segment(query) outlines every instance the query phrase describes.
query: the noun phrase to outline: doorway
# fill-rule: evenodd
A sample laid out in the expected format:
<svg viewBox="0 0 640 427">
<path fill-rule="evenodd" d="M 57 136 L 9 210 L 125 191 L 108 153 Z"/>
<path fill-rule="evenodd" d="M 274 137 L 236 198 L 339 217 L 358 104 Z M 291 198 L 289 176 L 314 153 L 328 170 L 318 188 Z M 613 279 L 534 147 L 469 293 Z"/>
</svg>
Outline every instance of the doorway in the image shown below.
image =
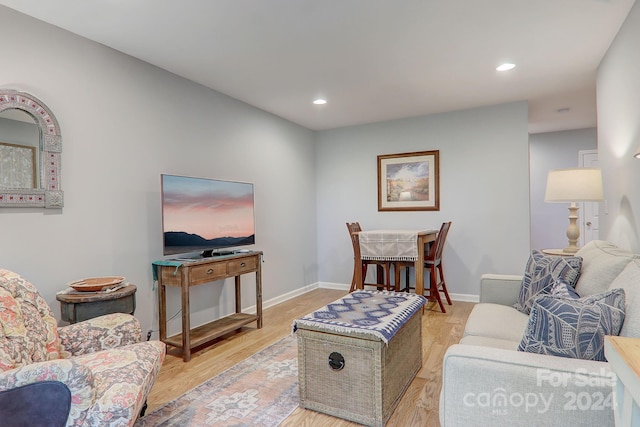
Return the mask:
<svg viewBox="0 0 640 427">
<path fill-rule="evenodd" d="M 580 234 L 578 245 L 582 247 L 590 241 L 599 239 L 599 216 L 600 206 L 599 202 L 580 202 L 579 216 Z M 597 150 L 579 150 L 579 167 L 594 168 L 599 167 Z"/>
</svg>

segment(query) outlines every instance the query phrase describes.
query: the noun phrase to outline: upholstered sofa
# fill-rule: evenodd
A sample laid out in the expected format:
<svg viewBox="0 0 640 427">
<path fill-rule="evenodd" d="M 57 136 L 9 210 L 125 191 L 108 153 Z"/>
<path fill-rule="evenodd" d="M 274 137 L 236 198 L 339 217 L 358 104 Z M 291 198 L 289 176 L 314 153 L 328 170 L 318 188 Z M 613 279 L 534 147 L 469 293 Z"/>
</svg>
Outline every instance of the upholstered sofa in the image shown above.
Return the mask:
<svg viewBox="0 0 640 427">
<path fill-rule="evenodd" d="M 442 427 L 463 426 L 614 426 L 612 390 L 615 380 L 606 361 L 587 360 L 518 351 L 530 320 L 529 316 L 513 308 L 519 297 L 522 276 L 485 275 L 481 278 L 480 303 L 475 305 L 467 321 L 462 340 L 448 349 L 443 359 L 443 381 L 440 400 L 439 416 Z M 624 317 L 619 335 L 640 338 L 640 255 L 634 254 L 603 241 L 593 241 L 584 246 L 576 255 L 582 258 L 581 271 L 574 288 L 580 297 L 597 295 L 619 288 L 624 289 Z M 556 325 L 549 329 L 562 329 Z"/>
<path fill-rule="evenodd" d="M 165 356 L 165 345 L 157 341 L 141 342 L 141 326 L 132 315 L 119 313 L 103 316 L 68 326 L 58 327 L 51 310 L 34 286 L 18 274 L 0 269 L 0 425 L 51 426 L 57 425 L 78 426 L 132 426 L 139 415 Z"/>
</svg>

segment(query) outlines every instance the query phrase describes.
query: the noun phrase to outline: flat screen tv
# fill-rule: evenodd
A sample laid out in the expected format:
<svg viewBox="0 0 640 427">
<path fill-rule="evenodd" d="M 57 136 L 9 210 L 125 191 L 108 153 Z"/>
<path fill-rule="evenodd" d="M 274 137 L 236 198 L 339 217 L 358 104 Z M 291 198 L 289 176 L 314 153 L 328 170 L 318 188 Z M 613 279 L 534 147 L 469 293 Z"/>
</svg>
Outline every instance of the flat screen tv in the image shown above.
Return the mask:
<svg viewBox="0 0 640 427">
<path fill-rule="evenodd" d="M 163 255 L 187 254 L 197 252 L 202 256 L 214 256 L 221 253 L 229 253 L 228 249 L 223 252 L 219 249 L 255 244 L 254 195 L 253 184 L 240 182 L 162 174 L 161 179 L 163 250 Z"/>
</svg>

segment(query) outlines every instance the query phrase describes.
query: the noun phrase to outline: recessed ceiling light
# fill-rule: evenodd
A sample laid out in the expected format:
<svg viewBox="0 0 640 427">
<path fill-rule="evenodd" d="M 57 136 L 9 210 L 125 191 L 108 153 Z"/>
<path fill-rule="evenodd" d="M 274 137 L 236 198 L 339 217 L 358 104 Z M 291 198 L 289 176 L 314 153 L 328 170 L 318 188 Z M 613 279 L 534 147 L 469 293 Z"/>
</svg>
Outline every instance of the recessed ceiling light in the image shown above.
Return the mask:
<svg viewBox="0 0 640 427">
<path fill-rule="evenodd" d="M 511 63 L 503 63 L 496 68 L 497 71 L 507 71 L 512 69 L 515 68 L 516 65 Z"/>
<path fill-rule="evenodd" d="M 313 101 L 313 104 L 318 105 L 323 105 L 327 103 L 327 100 L 322 98 L 318 98 Z"/>
</svg>

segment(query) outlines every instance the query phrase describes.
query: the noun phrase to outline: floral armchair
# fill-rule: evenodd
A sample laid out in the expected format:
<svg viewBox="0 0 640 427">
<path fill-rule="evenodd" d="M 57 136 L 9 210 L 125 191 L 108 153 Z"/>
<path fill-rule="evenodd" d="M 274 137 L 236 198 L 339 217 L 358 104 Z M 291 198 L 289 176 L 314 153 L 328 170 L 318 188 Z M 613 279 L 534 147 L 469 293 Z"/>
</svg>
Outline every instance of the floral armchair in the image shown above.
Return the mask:
<svg viewBox="0 0 640 427">
<path fill-rule="evenodd" d="M 103 316 L 68 326 L 58 327 L 51 310 L 34 286 L 16 273 L 0 269 L 0 420 L 12 420 L 18 426 L 21 421 L 30 425 L 56 425 L 54 418 L 62 416 L 63 422 L 57 425 L 78 426 L 132 426 L 145 403 L 165 356 L 166 346 L 158 341 L 141 342 L 141 326 L 133 316 L 120 313 Z M 60 394 L 55 402 L 50 402 L 52 393 L 57 390 Z M 47 419 L 33 419 L 43 416 Z"/>
</svg>

